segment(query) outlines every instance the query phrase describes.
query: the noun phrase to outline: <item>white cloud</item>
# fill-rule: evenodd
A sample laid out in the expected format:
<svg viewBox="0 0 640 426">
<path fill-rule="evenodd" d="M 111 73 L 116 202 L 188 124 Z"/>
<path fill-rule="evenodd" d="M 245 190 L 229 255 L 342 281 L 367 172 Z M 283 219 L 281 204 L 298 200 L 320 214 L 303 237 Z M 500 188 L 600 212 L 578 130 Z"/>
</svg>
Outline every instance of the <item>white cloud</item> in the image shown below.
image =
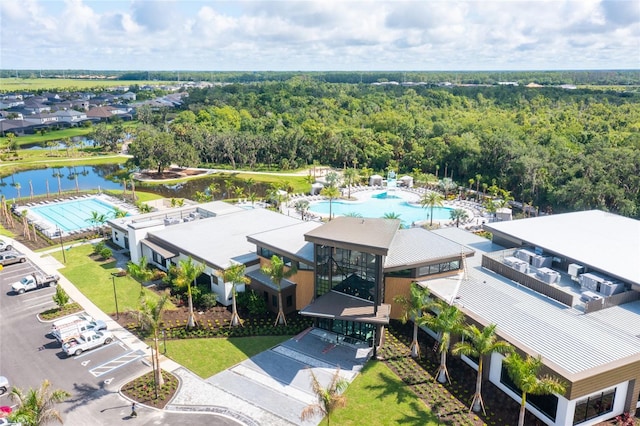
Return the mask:
<svg viewBox="0 0 640 426">
<path fill-rule="evenodd" d="M 411 69 L 495 69 L 640 68 L 640 3 L 636 0 L 495 0 L 333 1 L 309 0 L 287 1 L 161 1 L 147 0 L 94 2 L 86 0 L 1 0 L 0 5 L 1 66 L 6 68 L 157 69 L 246 70 Z"/>
</svg>

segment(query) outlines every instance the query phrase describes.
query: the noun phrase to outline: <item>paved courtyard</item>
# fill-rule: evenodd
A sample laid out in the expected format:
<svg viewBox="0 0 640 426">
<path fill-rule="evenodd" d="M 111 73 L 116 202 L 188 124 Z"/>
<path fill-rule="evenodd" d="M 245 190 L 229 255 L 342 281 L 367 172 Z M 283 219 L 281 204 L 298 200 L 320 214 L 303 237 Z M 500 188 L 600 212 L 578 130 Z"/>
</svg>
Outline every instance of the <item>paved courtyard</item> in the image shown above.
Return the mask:
<svg viewBox="0 0 640 426">
<path fill-rule="evenodd" d="M 182 387 L 167 410 L 193 410 L 198 408 L 214 411 L 234 418 L 245 424 L 276 425 L 290 424 L 301 425 L 318 425 L 321 417 L 302 422 L 299 416 L 305 407 L 317 401 L 311 385 L 311 369 L 323 387 L 328 385 L 338 368 L 342 377 L 351 382 L 355 378 L 371 354 L 371 349 L 365 346 L 358 346 L 336 341 L 336 335 L 317 329 L 311 330 L 259 354 L 203 381 L 184 368 L 179 368 L 172 373 L 179 376 L 182 382 Z"/>
</svg>

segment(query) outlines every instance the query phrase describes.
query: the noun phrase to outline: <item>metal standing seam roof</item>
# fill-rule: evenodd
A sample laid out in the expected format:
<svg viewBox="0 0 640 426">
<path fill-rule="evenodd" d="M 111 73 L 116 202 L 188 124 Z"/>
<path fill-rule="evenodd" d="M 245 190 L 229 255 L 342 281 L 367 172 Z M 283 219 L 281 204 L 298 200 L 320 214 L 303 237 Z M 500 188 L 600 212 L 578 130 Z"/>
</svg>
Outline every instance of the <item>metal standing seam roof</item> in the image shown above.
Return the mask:
<svg viewBox="0 0 640 426">
<path fill-rule="evenodd" d="M 491 223 L 484 225 L 490 231 L 497 231 L 542 248 L 585 264 L 626 281 L 640 285 L 640 221 L 598 210 L 584 211 L 510 221 Z"/>
<path fill-rule="evenodd" d="M 620 328 L 574 309 L 561 306 L 543 296 L 493 274 L 485 273 L 483 277 L 477 277 L 474 270 L 469 280 L 461 280 L 456 300 L 466 309 L 483 318 L 489 323 L 497 324 L 499 332 L 503 332 L 565 370 L 573 374 L 605 365 L 630 356 L 640 356 L 640 339 Z M 627 317 L 634 318 L 638 315 L 628 312 Z M 606 315 L 608 310 L 604 310 L 601 315 Z"/>
<path fill-rule="evenodd" d="M 452 229 L 444 229 L 437 232 L 477 250 L 477 255 L 468 259 L 468 280 L 462 279 L 462 275 L 423 281 L 432 291 L 448 300 L 455 300 L 463 310 L 482 318 L 485 322 L 497 324 L 498 333 L 507 336 L 515 344 L 522 344 L 571 374 L 581 373 L 592 368 L 601 367 L 629 356 L 640 356 L 640 305 L 640 301 L 634 302 L 588 314 L 565 306 L 481 267 L 482 253 L 502 248 L 481 237 L 465 231 Z"/>
<path fill-rule="evenodd" d="M 387 255 L 392 242 L 401 224 L 400 220 L 394 219 L 372 218 L 365 218 L 347 217 L 343 216 L 335 218 L 321 226 L 305 234 L 305 240 L 318 244 L 323 244 L 340 247 L 352 247 L 378 255 Z"/>
<path fill-rule="evenodd" d="M 259 270 L 255 270 L 247 272 L 246 275 L 247 276 L 272 289 L 276 291 L 278 290 L 272 281 L 269 276 L 268 276 L 258 269 Z M 290 287 L 297 285 L 295 283 L 286 279 L 281 279 L 281 290 Z"/>
<path fill-rule="evenodd" d="M 309 221 L 305 221 L 287 228 L 284 232 L 279 229 L 262 232 L 247 236 L 248 241 L 255 244 L 272 249 L 282 254 L 288 254 L 301 260 L 307 261 L 310 265 L 314 263 L 314 257 L 313 244 L 304 240 L 304 234 L 321 226 L 321 223 Z"/>
<path fill-rule="evenodd" d="M 385 261 L 385 269 L 395 268 L 413 265 L 423 264 L 437 260 L 455 257 L 459 257 L 464 250 L 465 256 L 473 256 L 474 251 L 464 246 L 423 228 L 399 229 L 392 243 Z"/>
<path fill-rule="evenodd" d="M 230 260 L 235 257 L 256 252 L 255 245 L 247 241 L 247 235 L 269 230 L 280 229 L 285 233 L 287 227 L 300 223 L 299 219 L 294 218 L 264 209 L 249 209 L 219 216 L 170 225 L 161 230 L 149 232 L 158 241 L 163 241 L 170 245 L 181 248 L 184 252 L 202 260 L 212 266 L 225 270 L 230 264 Z"/>
</svg>

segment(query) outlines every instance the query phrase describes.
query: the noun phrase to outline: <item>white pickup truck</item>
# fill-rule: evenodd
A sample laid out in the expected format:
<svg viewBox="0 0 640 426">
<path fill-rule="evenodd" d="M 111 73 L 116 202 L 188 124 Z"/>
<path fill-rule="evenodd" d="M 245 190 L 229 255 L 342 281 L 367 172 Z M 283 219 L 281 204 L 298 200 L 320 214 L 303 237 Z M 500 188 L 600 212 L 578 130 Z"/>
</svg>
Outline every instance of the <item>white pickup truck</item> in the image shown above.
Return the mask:
<svg viewBox="0 0 640 426">
<path fill-rule="evenodd" d="M 63 344 L 69 340 L 77 337 L 86 332 L 95 331 L 106 330 L 107 327 L 105 322 L 100 320 L 95 320 L 88 316 L 82 315 L 78 315 L 53 324 L 51 333 L 57 340 Z"/>
<path fill-rule="evenodd" d="M 79 355 L 83 352 L 99 346 L 106 345 L 113 341 L 113 336 L 111 332 L 105 331 L 91 331 L 83 333 L 79 336 L 69 340 L 62 345 L 63 350 L 68 356 Z"/>
<path fill-rule="evenodd" d="M 60 277 L 57 275 L 46 275 L 32 274 L 24 277 L 19 281 L 12 284 L 12 290 L 18 294 L 22 294 L 26 291 L 32 290 L 40 288 L 47 286 L 51 287 L 57 285 Z"/>
</svg>

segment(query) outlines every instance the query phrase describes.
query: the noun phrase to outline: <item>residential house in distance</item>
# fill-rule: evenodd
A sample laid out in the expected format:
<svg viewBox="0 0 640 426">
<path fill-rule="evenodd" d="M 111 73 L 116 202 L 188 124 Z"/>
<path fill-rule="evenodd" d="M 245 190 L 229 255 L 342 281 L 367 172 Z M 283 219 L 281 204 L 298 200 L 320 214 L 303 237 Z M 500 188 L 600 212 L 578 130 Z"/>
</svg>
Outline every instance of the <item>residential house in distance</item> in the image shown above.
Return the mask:
<svg viewBox="0 0 640 426">
<path fill-rule="evenodd" d="M 275 255 L 297 271 L 281 283 L 284 311 L 313 317 L 315 326 L 336 336 L 338 342 L 375 348 L 382 344 L 383 327 L 403 313 L 393 300 L 397 294 L 408 295 L 411 281 L 430 288 L 432 296 L 458 306 L 469 322 L 481 326 L 496 324 L 499 337 L 513 344 L 520 353 L 542 357 L 545 372 L 561 379 L 568 386 L 564 395 L 528 396 L 527 409 L 546 425 L 593 425 L 626 412 L 634 413 L 640 405 L 640 273 L 640 222 L 600 211 L 581 212 L 494 223 L 485 226 L 493 233 L 493 242 L 458 228 L 445 228 L 434 231 L 418 228 L 401 229 L 399 220 L 339 217 L 325 223 L 300 220 L 263 209 L 244 209 L 220 201 L 111 220 L 113 243 L 129 249 L 134 262 L 144 255 L 150 263 L 164 269 L 188 256 L 207 267 L 198 282 L 213 289 L 222 304 L 229 305 L 231 285 L 220 281 L 220 272 L 233 263 L 244 263 L 251 281 L 248 287 L 264 298 L 270 310 L 277 311 L 277 287 L 260 270 Z M 521 396 L 502 365 L 503 355 L 493 353 L 485 362 L 485 377 L 511 397 L 519 401 Z M 474 359 L 462 357 L 466 363 L 477 370 Z"/>
</svg>

